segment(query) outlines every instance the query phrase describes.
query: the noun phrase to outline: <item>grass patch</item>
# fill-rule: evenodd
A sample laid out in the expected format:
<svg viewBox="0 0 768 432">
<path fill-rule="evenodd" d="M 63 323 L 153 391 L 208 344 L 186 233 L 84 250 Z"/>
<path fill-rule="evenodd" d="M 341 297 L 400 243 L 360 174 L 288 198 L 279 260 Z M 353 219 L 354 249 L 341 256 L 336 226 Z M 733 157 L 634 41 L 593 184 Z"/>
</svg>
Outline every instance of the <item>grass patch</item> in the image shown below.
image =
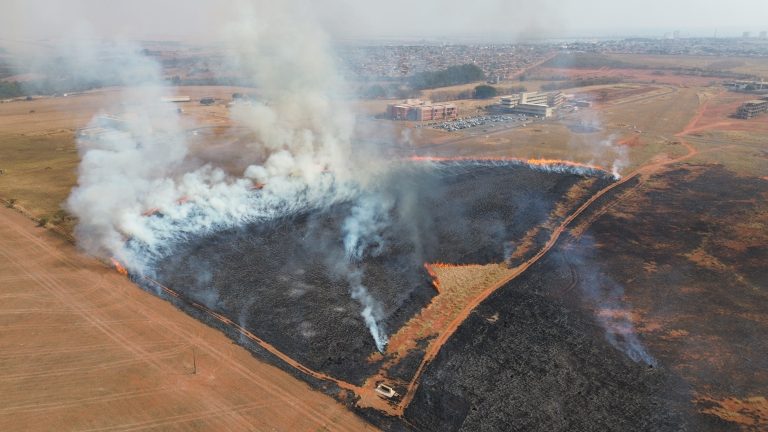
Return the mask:
<svg viewBox="0 0 768 432">
<path fill-rule="evenodd" d="M 66 225 L 73 219 L 63 211 L 61 207 L 77 180 L 77 167 L 79 159 L 74 142 L 74 135 L 69 133 L 35 136 L 29 136 L 21 134 L 0 133 L 0 169 L 4 170 L 4 175 L 0 176 L 0 196 L 16 205 L 23 207 L 38 219 L 46 218 L 46 222 Z"/>
</svg>

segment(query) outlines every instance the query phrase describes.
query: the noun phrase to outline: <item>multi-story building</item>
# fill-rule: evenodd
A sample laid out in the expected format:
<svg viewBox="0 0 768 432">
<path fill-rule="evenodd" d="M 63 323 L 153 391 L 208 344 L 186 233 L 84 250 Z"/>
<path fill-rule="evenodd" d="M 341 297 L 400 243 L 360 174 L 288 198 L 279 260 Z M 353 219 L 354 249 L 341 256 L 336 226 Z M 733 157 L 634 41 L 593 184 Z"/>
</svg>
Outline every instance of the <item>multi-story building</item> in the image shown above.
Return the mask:
<svg viewBox="0 0 768 432">
<path fill-rule="evenodd" d="M 768 112 L 768 97 L 763 99 L 759 99 L 753 100 L 748 101 L 741 105 L 736 114 L 736 118 L 746 119 L 750 119 L 762 113 Z"/>
<path fill-rule="evenodd" d="M 518 104 L 512 111 L 516 113 L 529 115 L 534 116 L 547 118 L 553 116 L 553 109 L 545 104 L 535 104 L 525 103 L 523 104 Z"/>
<path fill-rule="evenodd" d="M 458 115 L 458 110 L 456 105 L 451 103 L 446 103 L 434 104 L 428 101 L 423 101 L 416 99 L 409 99 L 399 103 L 395 103 L 387 105 L 387 113 L 389 118 L 395 120 L 425 121 L 440 120 L 449 120 L 456 119 Z"/>
<path fill-rule="evenodd" d="M 565 99 L 563 94 L 558 91 L 553 92 L 526 92 L 500 97 L 500 105 L 503 111 L 510 112 L 547 117 L 552 115 L 553 109 L 563 104 Z"/>
</svg>

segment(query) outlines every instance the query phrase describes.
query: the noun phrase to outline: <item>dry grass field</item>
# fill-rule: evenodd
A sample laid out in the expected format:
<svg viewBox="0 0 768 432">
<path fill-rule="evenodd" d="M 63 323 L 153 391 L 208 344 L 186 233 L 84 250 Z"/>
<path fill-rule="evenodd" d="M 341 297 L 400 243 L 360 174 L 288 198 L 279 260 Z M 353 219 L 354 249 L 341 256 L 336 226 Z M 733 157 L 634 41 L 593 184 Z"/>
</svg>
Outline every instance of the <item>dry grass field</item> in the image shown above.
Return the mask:
<svg viewBox="0 0 768 432">
<path fill-rule="evenodd" d="M 9 289 L 2 292 L 5 335 L 0 338 L 0 367 L 8 379 L 0 379 L 0 398 L 8 409 L 0 408 L 0 430 L 37 428 L 41 412 L 46 414 L 43 427 L 63 424 L 96 430 L 179 429 L 244 430 L 265 427 L 264 418 L 273 419 L 289 430 L 339 430 L 338 423 L 357 431 L 365 426 L 340 406 L 275 369 L 253 360 L 245 351 L 228 343 L 225 337 L 174 309 L 171 305 L 140 292 L 131 283 L 96 263 L 74 253 L 69 245 L 24 221 L 20 215 L 1 209 L 0 279 Z M 630 82 L 568 90 L 599 99 L 594 107 L 520 128 L 468 129 L 457 133 L 416 127 L 413 123 L 366 119 L 363 129 L 377 128 L 400 142 L 402 155 L 563 159 L 608 167 L 617 159 L 626 159 L 621 172 L 642 178 L 686 163 L 719 164 L 739 175 L 768 180 L 767 116 L 747 121 L 728 117 L 748 95 L 729 93 L 707 80 L 666 75 L 658 76 L 637 72 Z M 73 96 L 0 103 L 0 199 L 15 199 L 15 204 L 69 232 L 74 222 L 61 212 L 61 205 L 76 182 L 77 156 L 74 134 L 104 107 L 116 103 L 118 89 L 108 89 Z M 468 301 L 510 274 L 501 262 L 486 266 L 434 266 L 435 280 L 445 292 L 408 325 L 392 336 L 390 349 L 402 357 L 454 317 Z M 207 138 L 246 139 L 230 122 L 223 102 L 206 108 L 194 102 L 180 105 L 185 115 L 212 132 L 195 142 L 197 152 L 213 151 Z M 178 89 L 178 93 L 196 98 L 211 96 L 227 101 L 238 88 L 191 87 Z M 750 58 L 718 66 L 733 71 L 768 71 L 768 64 Z M 356 101 L 361 117 L 382 113 L 388 101 Z M 491 101 L 458 101 L 462 115 L 469 115 Z M 670 58 L 647 56 L 631 59 L 670 67 Z M 764 410 L 764 399 L 747 401 L 722 399 L 720 405 L 758 404 Z M 682 58 L 679 64 L 694 67 L 709 59 Z M 96 419 L 88 417 L 94 408 L 111 415 Z M 574 125 L 591 124 L 595 130 L 575 131 Z M 598 74 L 619 72 L 600 70 Z"/>
<path fill-rule="evenodd" d="M 53 224 L 60 225 L 68 231 L 72 228 L 72 221 L 67 219 L 61 206 L 77 180 L 77 168 L 79 161 L 75 140 L 77 130 L 86 127 L 94 116 L 101 113 L 118 115 L 136 108 L 122 106 L 120 90 L 112 88 L 55 98 L 39 98 L 29 101 L 0 103 L 0 199 L 12 200 L 35 216 L 45 218 Z M 194 102 L 178 104 L 184 111 L 183 117 L 190 119 L 190 124 L 202 124 L 208 127 L 230 126 L 226 108 L 221 101 L 229 101 L 233 93 L 248 90 L 234 87 L 181 87 L 176 89 L 177 94 L 190 96 Z M 209 96 L 219 99 L 220 103 L 213 106 L 201 106 L 195 101 Z"/>
<path fill-rule="evenodd" d="M 768 59 L 756 57 L 723 57 L 701 56 L 680 56 L 658 55 L 616 54 L 611 54 L 607 56 L 613 59 L 630 63 L 660 68 L 671 67 L 698 68 L 709 70 L 720 70 L 761 76 L 768 79 Z"/>
<path fill-rule="evenodd" d="M 283 430 L 336 430 L 359 431 L 373 429 L 342 405 L 278 369 L 253 358 L 245 349 L 235 345 L 224 335 L 176 309 L 171 304 L 137 289 L 133 283 L 100 263 L 77 253 L 73 246 L 40 228 L 13 210 L 2 208 L 0 214 L 0 384 L 0 431 L 58 430 L 119 431 L 156 430 L 234 430 L 238 431 Z"/>
<path fill-rule="evenodd" d="M 599 92 L 625 92 L 623 97 L 614 98 L 606 103 L 568 115 L 561 119 L 533 123 L 523 128 L 493 130 L 487 134 L 480 127 L 450 134 L 440 131 L 425 129 L 414 130 L 415 150 L 421 155 L 448 156 L 454 155 L 559 159 L 610 166 L 617 154 L 604 146 L 605 142 L 626 143 L 617 147 L 627 154 L 626 172 L 638 167 L 659 156 L 674 157 L 684 153 L 684 148 L 673 135 L 685 126 L 698 106 L 701 95 L 710 91 L 706 88 L 686 88 L 645 84 L 621 84 L 615 85 L 586 87 L 578 90 L 579 94 L 589 95 Z M 596 126 L 597 131 L 585 133 L 572 131 L 570 125 L 584 123 Z M 644 86 L 649 88 L 647 92 L 639 93 L 633 90 Z M 633 91 L 628 92 L 624 89 L 632 87 Z"/>
<path fill-rule="evenodd" d="M 563 159 L 609 166 L 616 155 L 604 155 L 600 144 L 609 141 L 623 143 L 628 162 L 624 170 L 630 170 L 662 154 L 673 157 L 685 151 L 673 135 L 683 127 L 701 99 L 718 91 L 715 87 L 685 86 L 669 84 L 627 83 L 574 89 L 570 91 L 603 100 L 593 108 L 570 114 L 562 119 L 534 123 L 524 128 L 506 129 L 502 126 L 491 129 L 475 128 L 451 133 L 426 127 L 417 129 L 413 123 L 370 119 L 363 122 L 365 131 L 378 130 L 381 136 L 399 141 L 410 154 L 441 156 L 504 156 L 530 158 Z M 60 209 L 75 182 L 78 157 L 75 145 L 75 133 L 106 106 L 117 106 L 118 89 L 107 89 L 67 97 L 49 98 L 0 104 L 0 171 L 0 198 L 11 199 L 31 213 L 69 231 L 73 224 Z M 231 125 L 223 101 L 229 100 L 234 92 L 248 90 L 228 87 L 183 87 L 176 90 L 178 94 L 191 96 L 193 100 L 209 95 L 221 100 L 216 106 L 204 107 L 195 102 L 180 104 L 186 117 L 203 126 L 204 138 L 198 140 L 197 151 L 206 152 L 209 146 L 208 137 L 225 138 L 231 141 L 243 138 L 237 130 L 227 130 Z M 355 108 L 361 116 L 372 116 L 385 110 L 387 100 L 355 101 Z M 718 101 L 720 110 L 711 114 L 725 119 L 745 95 L 736 95 Z M 479 114 L 482 107 L 493 101 L 457 101 L 462 115 Z M 598 131 L 590 133 L 574 133 L 571 126 L 582 122 L 597 125 Z M 728 133 L 739 133 L 738 124 L 731 121 Z M 754 127 L 750 124 L 740 128 L 748 135 Z M 217 148 L 211 154 L 218 154 L 221 149 Z"/>
</svg>

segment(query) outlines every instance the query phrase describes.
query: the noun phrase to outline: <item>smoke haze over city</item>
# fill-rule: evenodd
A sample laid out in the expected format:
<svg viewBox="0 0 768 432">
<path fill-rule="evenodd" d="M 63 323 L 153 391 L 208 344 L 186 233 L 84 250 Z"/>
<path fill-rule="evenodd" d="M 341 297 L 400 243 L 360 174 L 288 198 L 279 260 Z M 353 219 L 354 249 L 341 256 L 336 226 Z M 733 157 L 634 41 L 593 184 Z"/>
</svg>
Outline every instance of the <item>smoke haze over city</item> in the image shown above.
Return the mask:
<svg viewBox="0 0 768 432">
<path fill-rule="evenodd" d="M 765 3 L 760 0 L 740 0 L 731 2 L 686 0 L 675 2 L 656 0 L 643 1 L 635 0 L 618 2 L 601 0 L 559 2 L 548 0 L 538 2 L 494 0 L 471 2 L 429 0 L 416 3 L 403 0 L 384 2 L 337 0 L 325 0 L 314 2 L 306 1 L 297 9 L 317 17 L 335 38 L 405 39 L 436 38 L 442 39 L 467 38 L 506 41 L 524 38 L 596 37 L 638 35 L 659 36 L 676 30 L 687 36 L 713 36 L 717 30 L 719 36 L 738 36 L 744 31 L 760 32 L 765 25 Z M 127 3 L 90 0 L 57 1 L 53 0 L 11 0 L 3 5 L 4 12 L 0 17 L 0 38 L 25 40 L 55 38 L 69 34 L 72 28 L 85 23 L 96 36 L 141 39 L 176 39 L 202 41 L 218 38 L 221 27 L 236 19 L 243 1 L 233 0 L 216 1 L 212 0 L 138 0 Z"/>
</svg>

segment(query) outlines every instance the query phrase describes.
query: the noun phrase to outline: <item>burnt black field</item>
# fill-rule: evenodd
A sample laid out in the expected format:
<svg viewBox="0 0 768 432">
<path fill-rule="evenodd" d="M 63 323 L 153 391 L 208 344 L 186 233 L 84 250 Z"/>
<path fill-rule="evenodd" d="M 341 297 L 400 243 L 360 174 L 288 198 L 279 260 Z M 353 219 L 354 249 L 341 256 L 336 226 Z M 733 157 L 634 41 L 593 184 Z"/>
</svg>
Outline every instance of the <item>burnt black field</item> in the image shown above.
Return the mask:
<svg viewBox="0 0 768 432">
<path fill-rule="evenodd" d="M 760 425 L 743 427 L 701 410 L 718 406 L 698 397 L 743 399 L 765 392 L 768 345 L 765 340 L 766 276 L 764 269 L 767 247 L 754 232 L 755 221 L 765 221 L 768 184 L 762 179 L 741 177 L 719 166 L 686 165 L 655 176 L 645 184 L 629 181 L 604 196 L 603 203 L 616 203 L 615 210 L 600 215 L 581 238 L 565 234 L 547 256 L 480 304 L 427 367 L 415 397 L 404 416 L 417 431 L 714 431 L 763 430 Z M 635 321 L 643 343 L 655 358 L 655 368 L 632 360 L 622 350 L 611 344 L 595 312 L 602 304 L 626 306 L 641 311 Z M 715 266 L 688 258 L 693 251 L 702 250 L 726 266 Z M 600 211 L 601 202 L 575 220 L 576 224 Z M 756 411 L 744 411 L 745 417 L 764 421 Z M 634 188 L 631 200 L 620 197 Z"/>
<path fill-rule="evenodd" d="M 719 167 L 689 166 L 642 181 L 630 180 L 606 194 L 571 224 L 572 228 L 589 219 L 592 225 L 578 238 L 567 231 L 545 257 L 479 305 L 427 366 L 403 418 L 388 418 L 374 409 L 353 409 L 384 430 L 455 431 L 601 430 L 622 431 L 738 430 L 737 425 L 699 411 L 716 403 L 694 400 L 698 395 L 747 398 L 764 388 L 765 328 L 759 319 L 764 308 L 764 248 L 754 236 L 754 222 L 764 220 L 766 188 L 762 180 L 740 178 Z M 191 239 L 175 246 L 176 252 L 155 265 L 161 282 L 225 315 L 308 367 L 359 385 L 380 366 L 367 360 L 377 349 L 360 313 L 363 306 L 350 297 L 345 261 L 341 227 L 356 202 L 349 201 Z M 423 262 L 482 263 L 500 262 L 529 229 L 544 222 L 569 188 L 586 177 L 578 174 L 540 171 L 521 166 L 466 162 L 408 168 L 391 177 L 376 193 L 395 200 L 378 242 L 357 267 L 363 272 L 363 281 L 385 312 L 384 325 L 390 335 L 436 294 L 423 268 Z M 651 358 L 651 364 L 632 357 L 628 340 L 614 340 L 597 311 L 601 309 L 637 309 L 635 336 Z M 272 362 L 331 395 L 338 390 L 293 370 L 223 326 L 177 301 L 177 305 L 220 329 L 260 357 Z M 416 351 L 389 372 L 403 381 L 409 380 L 420 356 Z M 738 270 L 739 280 L 730 267 L 721 270 L 688 257 L 699 249 Z M 602 177 L 592 185 L 593 193 L 611 181 Z M 666 331 L 682 329 L 689 335 L 682 339 Z M 549 235 L 537 235 L 537 250 Z M 654 327 L 656 321 L 674 325 Z"/>
<path fill-rule="evenodd" d="M 350 297 L 350 285 L 344 274 L 350 269 L 344 254 L 342 226 L 355 203 L 350 201 L 288 215 L 282 218 L 242 226 L 191 239 L 176 245 L 172 254 L 154 265 L 158 281 L 223 314 L 310 368 L 359 384 L 378 369 L 379 364 L 366 361 L 377 348 L 361 315 L 362 305 Z M 393 173 L 375 192 L 394 201 L 373 253 L 369 253 L 353 268 L 362 272 L 362 281 L 383 311 L 385 329 L 389 335 L 428 303 L 435 292 L 423 267 L 424 262 L 486 263 L 503 261 L 511 246 L 532 227 L 545 221 L 555 204 L 572 185 L 586 178 L 580 174 L 551 172 L 510 164 L 463 162 L 459 163 L 417 164 Z M 596 189 L 610 182 L 609 178 L 602 178 L 592 186 Z"/>
</svg>

